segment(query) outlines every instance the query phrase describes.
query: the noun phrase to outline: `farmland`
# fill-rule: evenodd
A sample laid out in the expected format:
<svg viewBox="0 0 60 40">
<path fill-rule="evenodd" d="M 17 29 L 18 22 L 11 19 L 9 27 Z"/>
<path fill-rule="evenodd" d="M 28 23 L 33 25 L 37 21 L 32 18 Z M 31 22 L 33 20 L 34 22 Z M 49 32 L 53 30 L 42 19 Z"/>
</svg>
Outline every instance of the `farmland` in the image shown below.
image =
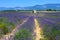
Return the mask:
<svg viewBox="0 0 60 40">
<path fill-rule="evenodd" d="M 0 39 L 3 40 L 60 40 L 60 12 L 38 12 L 34 14 L 35 13 L 29 12 L 0 12 Z"/>
</svg>

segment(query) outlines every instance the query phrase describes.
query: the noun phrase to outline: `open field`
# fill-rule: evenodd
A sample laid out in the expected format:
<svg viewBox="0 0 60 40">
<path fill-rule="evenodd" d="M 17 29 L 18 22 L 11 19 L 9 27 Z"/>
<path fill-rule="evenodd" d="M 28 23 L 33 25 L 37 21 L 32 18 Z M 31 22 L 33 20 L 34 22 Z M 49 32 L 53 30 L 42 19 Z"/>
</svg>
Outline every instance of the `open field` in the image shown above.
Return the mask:
<svg viewBox="0 0 60 40">
<path fill-rule="evenodd" d="M 18 40 L 60 40 L 60 12 L 38 12 L 34 14 L 34 13 L 31 12 L 0 12 L 0 21 L 2 21 L 4 25 L 4 23 L 7 23 L 8 22 L 9 23 L 9 22 L 12 22 L 14 24 L 15 27 L 14 28 L 12 28 L 13 26 L 8 25 L 7 27 L 10 29 L 13 29 L 8 31 L 10 31 L 4 34 L 4 33 L 3 34 L 1 33 L 0 34 L 4 35 L 1 37 L 1 35 L 0 35 L 1 40 L 17 40 L 18 39 Z M 33 34 L 31 34 L 32 36 L 23 36 L 23 35 L 19 36 L 19 37 L 15 37 L 18 31 L 19 32 L 19 30 L 24 29 L 28 30 Z M 0 28 L 1 30 L 4 30 L 1 27 Z M 0 23 L 0 27 L 2 23 Z M 27 39 L 25 39 L 27 37 Z M 26 33 L 29 34 L 29 33 Z M 27 32 L 29 32 L 27 31 Z M 37 34 L 39 34 L 37 35 Z M 6 36 L 4 37 L 4 36 Z M 11 36 L 13 36 L 11 37 Z M 15 39 L 15 38 L 17 38 Z M 19 39 L 19 38 L 21 38 Z M 35 39 L 35 38 L 37 38 Z M 2 18 L 3 18 L 3 19 Z M 1 19 L 2 19 L 2 20 Z M 8 19 L 8 20 L 7 19 Z M 3 20 L 3 21 L 2 21 Z M 6 25 L 6 24 L 5 24 Z M 11 28 L 10 27 L 11 27 Z M 24 31 L 23 31 L 24 32 Z M 26 34 L 25 34 L 26 35 Z M 6 35 L 7 35 L 7 36 Z M 21 37 L 22 36 L 22 37 Z M 23 38 L 22 38 L 23 37 Z"/>
</svg>

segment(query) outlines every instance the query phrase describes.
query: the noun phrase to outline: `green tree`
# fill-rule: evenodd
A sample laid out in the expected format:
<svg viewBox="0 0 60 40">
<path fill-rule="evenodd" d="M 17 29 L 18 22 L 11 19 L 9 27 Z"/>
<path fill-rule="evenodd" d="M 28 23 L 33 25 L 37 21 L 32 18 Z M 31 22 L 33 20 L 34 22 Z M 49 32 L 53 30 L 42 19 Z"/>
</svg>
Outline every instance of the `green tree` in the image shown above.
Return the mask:
<svg viewBox="0 0 60 40">
<path fill-rule="evenodd" d="M 52 9 L 48 9 L 45 11 L 56 11 L 58 10 Z"/>
<path fill-rule="evenodd" d="M 52 11 L 52 9 L 48 9 L 45 11 Z"/>
</svg>

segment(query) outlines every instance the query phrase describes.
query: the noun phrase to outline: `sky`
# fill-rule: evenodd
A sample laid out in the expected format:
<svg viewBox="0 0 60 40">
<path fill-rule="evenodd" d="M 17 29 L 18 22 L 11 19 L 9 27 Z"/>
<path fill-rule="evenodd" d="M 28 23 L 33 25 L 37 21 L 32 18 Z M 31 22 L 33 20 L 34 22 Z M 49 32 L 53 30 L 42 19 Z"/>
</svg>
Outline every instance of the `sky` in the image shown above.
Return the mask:
<svg viewBox="0 0 60 40">
<path fill-rule="evenodd" d="M 60 3 L 60 0 L 0 0 L 0 7 L 24 7 L 37 5 L 50 4 L 56 4 Z"/>
</svg>

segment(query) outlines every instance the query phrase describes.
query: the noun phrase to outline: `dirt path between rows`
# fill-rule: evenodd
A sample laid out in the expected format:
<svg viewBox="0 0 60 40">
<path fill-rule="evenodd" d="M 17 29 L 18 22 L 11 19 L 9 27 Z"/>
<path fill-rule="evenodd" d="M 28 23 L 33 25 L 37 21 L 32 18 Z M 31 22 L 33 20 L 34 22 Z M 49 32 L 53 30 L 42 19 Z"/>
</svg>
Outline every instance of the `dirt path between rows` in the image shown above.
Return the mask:
<svg viewBox="0 0 60 40">
<path fill-rule="evenodd" d="M 27 22 L 29 18 L 26 18 L 21 24 L 17 25 L 15 29 L 14 28 L 12 32 L 8 34 L 3 36 L 0 40 L 13 40 L 14 37 L 17 31 L 18 32 L 20 30 L 21 26 Z"/>
</svg>

